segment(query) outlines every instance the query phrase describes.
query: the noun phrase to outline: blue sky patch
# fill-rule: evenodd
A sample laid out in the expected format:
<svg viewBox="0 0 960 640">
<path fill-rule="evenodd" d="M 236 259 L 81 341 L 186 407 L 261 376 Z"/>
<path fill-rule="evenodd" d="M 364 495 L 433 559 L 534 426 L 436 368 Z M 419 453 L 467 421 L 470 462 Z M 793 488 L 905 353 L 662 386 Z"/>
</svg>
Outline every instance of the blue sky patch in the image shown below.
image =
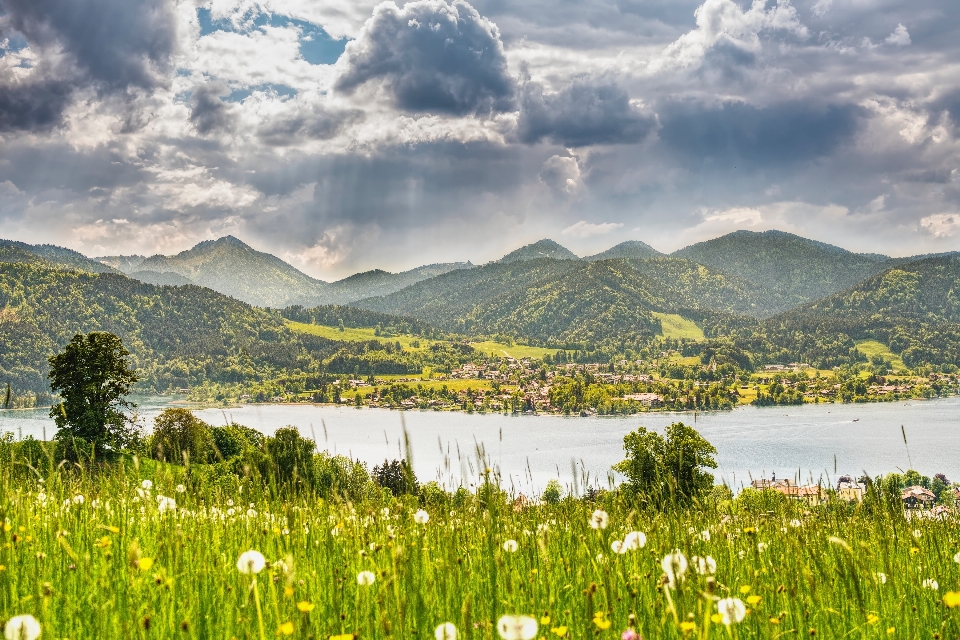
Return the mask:
<svg viewBox="0 0 960 640">
<path fill-rule="evenodd" d="M 301 31 L 300 44 L 300 51 L 302 56 L 309 64 L 334 64 L 343 52 L 348 41 L 346 38 L 338 40 L 334 39 L 319 25 L 281 15 L 260 13 L 249 23 L 252 29 L 258 29 L 265 26 L 280 27 L 296 27 Z M 211 34 L 217 31 L 232 32 L 238 31 L 228 19 L 214 20 L 210 10 L 206 8 L 200 8 L 197 13 L 202 36 Z"/>
<path fill-rule="evenodd" d="M 241 102 L 251 95 L 255 91 L 270 92 L 274 92 L 280 96 L 289 98 L 295 96 L 297 92 L 294 88 L 281 84 L 277 84 L 267 83 L 246 88 L 233 90 L 230 95 L 223 98 L 226 102 Z"/>
</svg>

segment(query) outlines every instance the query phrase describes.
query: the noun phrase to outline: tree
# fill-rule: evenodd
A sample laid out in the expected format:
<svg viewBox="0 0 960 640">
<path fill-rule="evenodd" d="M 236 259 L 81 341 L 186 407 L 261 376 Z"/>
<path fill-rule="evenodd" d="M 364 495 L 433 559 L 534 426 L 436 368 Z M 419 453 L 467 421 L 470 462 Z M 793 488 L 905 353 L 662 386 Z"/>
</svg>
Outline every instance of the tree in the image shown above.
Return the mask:
<svg viewBox="0 0 960 640">
<path fill-rule="evenodd" d="M 663 437 L 642 427 L 624 437 L 624 447 L 628 458 L 612 467 L 627 477 L 624 488 L 628 493 L 655 503 L 671 501 L 686 502 L 700 498 L 713 488 L 713 476 L 702 468 L 717 468 L 713 455 L 717 450 L 694 429 L 682 423 L 673 423 L 666 429 Z"/>
<path fill-rule="evenodd" d="M 394 460 L 389 462 L 385 460 L 383 464 L 374 467 L 372 475 L 375 482 L 381 487 L 389 489 L 394 496 L 418 493 L 418 480 L 406 460 Z"/>
<path fill-rule="evenodd" d="M 135 370 L 128 366 L 127 358 L 130 354 L 117 336 L 106 332 L 92 332 L 86 335 L 76 334 L 62 352 L 51 357 L 49 377 L 51 390 L 60 394 L 61 401 L 51 407 L 50 415 L 55 421 L 58 429 L 57 438 L 80 438 L 94 445 L 96 451 L 101 452 L 106 448 L 122 448 L 136 441 L 137 431 L 133 422 L 123 410 L 136 408 L 124 398 L 139 378 Z"/>
<path fill-rule="evenodd" d="M 189 410 L 181 408 L 171 408 L 163 411 L 155 418 L 153 435 L 150 445 L 150 453 L 157 459 L 175 463 L 188 462 L 204 463 L 214 457 L 214 441 L 210 426 L 193 415 Z"/>
<path fill-rule="evenodd" d="M 557 504 L 561 501 L 563 490 L 558 480 L 552 478 L 548 483 L 542 495 L 543 501 L 549 504 Z"/>
</svg>

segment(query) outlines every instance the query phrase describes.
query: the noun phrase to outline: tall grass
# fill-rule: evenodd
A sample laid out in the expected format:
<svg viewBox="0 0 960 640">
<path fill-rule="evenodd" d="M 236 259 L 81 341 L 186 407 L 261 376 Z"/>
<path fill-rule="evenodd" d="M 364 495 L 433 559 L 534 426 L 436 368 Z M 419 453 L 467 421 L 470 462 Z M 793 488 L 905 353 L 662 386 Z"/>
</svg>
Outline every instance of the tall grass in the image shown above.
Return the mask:
<svg viewBox="0 0 960 640">
<path fill-rule="evenodd" d="M 83 469 L 66 465 L 42 475 L 11 455 L 0 461 L 0 620 L 31 613 L 42 623 L 44 638 L 239 638 L 285 637 L 432 638 L 438 624 L 453 622 L 461 638 L 497 639 L 496 621 L 503 615 L 529 615 L 539 622 L 538 638 L 619 638 L 631 626 L 645 638 L 770 638 L 816 635 L 828 638 L 942 638 L 960 635 L 960 609 L 946 608 L 943 595 L 960 587 L 958 527 L 954 519 L 905 518 L 898 506 L 875 501 L 871 509 L 834 504 L 809 509 L 797 504 L 725 503 L 661 510 L 637 510 L 613 492 L 594 500 L 568 498 L 555 505 L 521 506 L 495 488 L 489 471 L 478 494 L 433 499 L 430 503 L 378 493 L 355 504 L 303 494 L 283 496 L 249 478 L 230 486 L 197 481 L 181 467 L 131 462 Z M 741 622 L 728 626 L 718 619 L 718 599 L 740 598 L 749 611 Z M 249 549 L 261 552 L 269 563 L 260 574 L 246 575 L 237 570 L 238 556 Z M 688 562 L 687 572 L 665 585 L 663 558 L 679 551 Z M 633 530 L 647 534 L 645 547 L 617 554 L 611 546 Z M 694 555 L 716 560 L 716 576 L 698 574 Z M 597 508 L 610 514 L 607 528 L 592 529 L 589 521 Z M 374 584 L 358 585 L 359 572 L 373 572 Z M 424 524 L 414 516 L 421 508 L 430 515 Z M 922 586 L 935 579 L 938 589 Z"/>
</svg>

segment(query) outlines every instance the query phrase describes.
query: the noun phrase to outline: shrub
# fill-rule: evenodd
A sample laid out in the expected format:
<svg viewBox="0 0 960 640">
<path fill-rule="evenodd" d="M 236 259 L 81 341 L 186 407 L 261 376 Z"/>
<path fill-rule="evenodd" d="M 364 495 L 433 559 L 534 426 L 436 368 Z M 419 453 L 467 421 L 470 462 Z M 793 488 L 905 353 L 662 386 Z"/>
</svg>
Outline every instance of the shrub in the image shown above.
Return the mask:
<svg viewBox="0 0 960 640">
<path fill-rule="evenodd" d="M 264 435 L 253 429 L 237 424 L 232 424 L 225 426 L 212 428 L 211 433 L 216 459 L 227 460 L 239 456 L 248 448 L 262 448 L 265 440 Z"/>
<path fill-rule="evenodd" d="M 265 449 L 271 464 L 271 475 L 278 486 L 297 489 L 314 487 L 316 477 L 314 462 L 315 443 L 311 440 L 302 437 L 295 427 L 290 426 L 278 429 L 275 436 L 266 440 Z"/>
</svg>

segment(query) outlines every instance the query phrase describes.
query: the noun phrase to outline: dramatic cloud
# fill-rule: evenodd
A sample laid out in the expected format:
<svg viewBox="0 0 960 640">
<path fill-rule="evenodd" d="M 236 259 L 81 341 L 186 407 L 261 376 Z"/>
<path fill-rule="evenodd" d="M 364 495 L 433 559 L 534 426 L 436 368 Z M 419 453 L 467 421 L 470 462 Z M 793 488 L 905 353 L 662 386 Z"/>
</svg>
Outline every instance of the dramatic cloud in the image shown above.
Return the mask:
<svg viewBox="0 0 960 640">
<path fill-rule="evenodd" d="M 521 109 L 518 124 L 518 136 L 522 142 L 532 143 L 547 139 L 557 144 L 574 147 L 598 144 L 625 144 L 638 142 L 656 126 L 656 118 L 632 104 L 626 91 L 612 82 L 586 78 L 578 78 L 558 92 L 544 94 L 542 86 L 534 82 L 527 82 L 522 90 Z"/>
<path fill-rule="evenodd" d="M 391 1 L 379 5 L 358 39 L 346 46 L 344 72 L 335 85 L 341 91 L 352 91 L 371 80 L 382 83 L 400 109 L 410 112 L 427 112 L 459 115 L 482 114 L 511 110 L 514 103 L 514 82 L 507 70 L 507 63 L 497 27 L 484 18 L 467 3 L 459 0 L 449 3 L 444 0 L 421 0 L 404 5 L 403 10 Z"/>
<path fill-rule="evenodd" d="M 55 242 L 92 254 L 174 252 L 231 233 L 327 279 L 373 268 L 404 269 L 431 262 L 496 259 L 521 244 L 552 236 L 582 255 L 601 251 L 625 233 L 667 250 L 737 229 L 781 229 L 859 250 L 905 255 L 960 248 L 960 2 L 943 0 L 911 5 L 897 0 L 529 0 L 514 4 L 500 0 L 396 0 L 0 0 L 0 215 L 7 237 L 32 242 Z"/>
</svg>

